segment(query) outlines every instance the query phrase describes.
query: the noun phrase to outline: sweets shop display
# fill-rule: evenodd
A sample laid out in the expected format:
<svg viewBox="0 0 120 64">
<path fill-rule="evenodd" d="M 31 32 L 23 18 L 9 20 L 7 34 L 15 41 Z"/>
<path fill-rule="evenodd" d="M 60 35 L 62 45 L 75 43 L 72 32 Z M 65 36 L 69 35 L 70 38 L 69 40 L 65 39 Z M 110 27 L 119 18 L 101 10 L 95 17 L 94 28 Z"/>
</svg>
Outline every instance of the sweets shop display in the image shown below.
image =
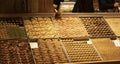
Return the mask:
<svg viewBox="0 0 120 64">
<path fill-rule="evenodd" d="M 3 16 L 0 17 L 0 64 L 74 64 L 79 63 L 77 64 L 101 63 L 119 63 L 120 61 L 120 51 L 119 53 L 120 47 L 120 35 L 119 26 L 120 24 L 119 19 L 120 21 L 119 15 L 112 16 L 108 14 L 99 15 L 99 14 L 74 14 L 67 15 L 69 14 L 61 14 L 61 17 L 56 19 L 55 16 L 51 16 L 48 12 L 48 14 L 38 14 L 34 15 L 30 14 L 28 15 L 24 14 L 25 16 L 20 15 L 19 17 L 17 16 L 11 17 L 10 15 L 9 17 Z"/>
</svg>

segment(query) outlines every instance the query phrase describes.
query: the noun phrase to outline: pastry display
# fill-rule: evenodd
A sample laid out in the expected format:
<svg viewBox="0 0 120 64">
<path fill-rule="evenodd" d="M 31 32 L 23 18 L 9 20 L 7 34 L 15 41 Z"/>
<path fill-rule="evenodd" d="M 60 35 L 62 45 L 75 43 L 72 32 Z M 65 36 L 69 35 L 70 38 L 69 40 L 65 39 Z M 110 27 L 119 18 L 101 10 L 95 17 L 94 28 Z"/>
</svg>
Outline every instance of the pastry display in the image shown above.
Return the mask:
<svg viewBox="0 0 120 64">
<path fill-rule="evenodd" d="M 81 17 L 78 17 L 79 15 L 75 15 L 75 17 L 71 16 L 72 17 L 66 17 L 70 14 L 63 16 L 62 18 L 62 13 L 59 18 L 51 17 L 45 16 L 47 17 L 43 17 L 44 15 L 43 13 L 43 16 L 33 17 L 34 16 L 22 18 L 18 17 L 0 18 L 0 64 L 54 64 L 79 63 L 77 64 L 82 63 L 101 62 L 114 60 L 116 61 L 120 60 L 119 44 L 120 40 L 119 35 L 120 37 L 119 22 L 119 18 L 112 18 L 94 17 L 87 17 L 89 16 L 84 17 L 80 15 Z M 112 40 L 112 37 L 113 38 L 115 39 Z M 30 46 L 29 44 L 30 42 Z"/>
<path fill-rule="evenodd" d="M 28 36 L 30 39 L 39 38 L 57 38 L 58 37 L 58 33 L 57 33 L 52 21 L 52 19 L 50 18 L 45 17 L 44 19 L 44 17 L 40 18 L 42 17 L 38 17 L 36 18 L 31 18 L 31 20 L 24 20 L 25 24 L 26 31 Z"/>
<path fill-rule="evenodd" d="M 83 23 L 84 23 L 85 26 L 87 30 L 90 35 L 90 37 L 96 38 L 107 37 L 105 38 L 109 37 L 107 38 L 115 37 L 115 35 L 113 31 L 111 29 L 107 23 L 104 19 L 103 17 L 85 17 L 81 18 Z"/>
<path fill-rule="evenodd" d="M 67 40 L 62 40 L 63 43 L 66 49 L 68 56 L 69 57 L 71 62 L 73 63 L 77 62 L 75 63 L 84 62 L 97 61 L 102 61 L 102 60 L 100 56 L 97 52 L 92 44 L 87 44 L 87 41 L 74 41 L 71 39 L 72 40 L 68 39 L 69 40 L 65 39 Z"/>
<path fill-rule="evenodd" d="M 73 37 L 84 37 L 89 36 L 85 28 L 85 26 L 84 26 L 79 18 L 69 17 L 67 18 L 62 18 L 59 20 L 54 21 L 55 27 L 56 27 L 58 32 L 60 36 L 60 37 L 64 38 L 68 37 L 66 38 Z"/>
<path fill-rule="evenodd" d="M 18 39 L 16 38 L 20 39 L 18 38 L 22 39 L 25 39 L 26 38 L 26 34 L 24 29 L 22 19 L 20 18 L 0 18 L 0 39 Z"/>
<path fill-rule="evenodd" d="M 108 38 L 100 38 L 102 39 L 99 38 L 97 39 L 92 39 L 92 41 L 98 51 L 103 59 L 103 61 L 112 60 L 113 61 L 120 60 L 120 47 L 115 45 L 114 41 L 113 41 Z M 120 43 L 118 41 L 116 44 L 118 45 Z M 117 43 L 118 43 L 118 44 L 117 44 Z"/>
<path fill-rule="evenodd" d="M 0 43 L 0 64 L 35 64 L 32 54 L 29 44 L 27 41 L 28 40 L 1 40 Z"/>
<path fill-rule="evenodd" d="M 105 19 L 111 28 L 117 36 L 120 36 L 120 30 L 118 26 L 120 25 L 120 19 L 118 18 L 105 18 Z"/>
<path fill-rule="evenodd" d="M 65 53 L 59 40 L 57 39 L 39 39 L 38 42 L 38 47 L 40 48 L 33 49 L 33 54 L 36 60 L 36 63 L 39 64 L 49 64 L 62 63 L 67 63 L 68 61 L 68 60 Z"/>
</svg>

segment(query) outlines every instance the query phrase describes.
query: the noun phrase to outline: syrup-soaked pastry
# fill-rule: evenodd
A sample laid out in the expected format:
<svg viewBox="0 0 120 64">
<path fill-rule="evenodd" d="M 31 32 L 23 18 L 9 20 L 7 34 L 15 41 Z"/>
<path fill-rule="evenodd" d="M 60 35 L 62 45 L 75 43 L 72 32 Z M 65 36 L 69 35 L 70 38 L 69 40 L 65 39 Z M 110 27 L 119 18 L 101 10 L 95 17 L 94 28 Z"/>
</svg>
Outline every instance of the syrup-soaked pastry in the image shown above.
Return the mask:
<svg viewBox="0 0 120 64">
<path fill-rule="evenodd" d="M 118 26 L 120 25 L 120 21 L 119 23 L 120 19 L 118 18 L 105 18 L 105 19 L 111 28 L 117 36 L 120 36 L 120 31 Z"/>
<path fill-rule="evenodd" d="M 60 37 L 66 38 L 67 37 L 82 37 L 89 36 L 84 26 L 79 18 L 73 18 L 75 17 L 71 18 L 73 17 L 68 17 L 66 18 L 61 18 L 61 20 L 58 20 L 54 21 L 55 26 L 57 29 L 59 33 Z"/>
<path fill-rule="evenodd" d="M 21 63 L 19 64 L 27 64 L 25 63 L 30 64 L 35 64 L 32 54 L 29 44 L 27 41 L 28 40 L 1 40 L 0 42 L 0 46 L 1 50 L 0 48 L 1 55 L 0 53 L 0 58 L 3 58 L 1 59 L 0 60 L 0 64 L 4 64 L 2 63 L 9 64 L 15 64 L 13 63 L 17 64 Z"/>
<path fill-rule="evenodd" d="M 35 58 L 37 63 L 41 63 L 45 64 L 49 63 L 47 64 L 61 63 L 67 63 L 68 61 L 68 60 L 62 46 L 60 41 L 57 39 L 39 39 L 38 42 L 38 47 L 40 48 L 36 49 L 31 50 L 33 51 L 33 54 Z"/>
<path fill-rule="evenodd" d="M 100 38 L 103 37 L 111 37 L 109 38 L 114 37 L 116 36 L 113 31 L 112 31 L 107 23 L 104 19 L 103 17 L 86 17 L 86 20 L 83 19 L 85 18 L 81 18 L 83 23 L 84 23 L 85 27 L 86 28 L 88 33 L 89 33 L 90 37 Z"/>
<path fill-rule="evenodd" d="M 18 38 L 22 39 L 26 38 L 26 36 L 23 26 L 21 29 L 20 25 L 24 24 L 23 23 L 21 18 L 0 18 L 0 29 L 1 27 L 0 32 L 0 39 L 11 39 Z"/>
<path fill-rule="evenodd" d="M 25 26 L 28 37 L 32 39 L 37 38 L 58 38 L 58 33 L 56 32 L 56 28 L 54 26 L 52 22 L 52 19 L 47 17 L 38 17 L 34 19 L 33 17 L 31 21 L 30 19 L 28 23 L 28 20 L 24 20 L 25 22 Z M 35 34 L 37 35 L 33 35 L 33 33 Z M 30 22 L 32 23 L 29 23 Z M 32 33 L 31 34 L 31 32 L 32 32 Z"/>
<path fill-rule="evenodd" d="M 102 60 L 100 56 L 98 54 L 96 50 L 95 50 L 93 45 L 91 44 L 87 44 L 87 42 L 85 41 L 74 41 L 70 40 L 72 41 L 62 41 L 65 47 L 68 54 L 68 56 L 72 63 L 78 62 L 77 63 L 81 62 L 94 61 L 101 61 Z"/>
</svg>

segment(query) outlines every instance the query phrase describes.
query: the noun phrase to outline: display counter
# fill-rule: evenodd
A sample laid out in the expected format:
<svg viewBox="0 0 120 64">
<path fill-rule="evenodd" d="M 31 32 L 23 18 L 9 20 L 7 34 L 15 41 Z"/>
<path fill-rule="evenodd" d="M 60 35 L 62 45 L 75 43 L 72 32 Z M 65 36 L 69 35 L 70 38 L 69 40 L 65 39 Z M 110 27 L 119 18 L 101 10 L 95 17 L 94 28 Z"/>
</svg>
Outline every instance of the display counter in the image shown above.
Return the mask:
<svg viewBox="0 0 120 64">
<path fill-rule="evenodd" d="M 31 13 L 27 14 L 0 14 L 0 29 L 1 27 L 0 34 L 0 46 L 5 45 L 8 47 L 4 47 L 0 51 L 0 52 L 4 52 L 9 47 L 8 46 L 12 45 L 11 49 L 16 52 L 20 52 L 19 47 L 25 48 L 24 47 L 24 45 L 27 41 L 27 46 L 28 46 L 25 50 L 22 58 L 22 60 L 24 56 L 26 60 L 24 63 L 24 60 L 19 61 L 19 60 L 14 61 L 15 63 L 19 63 L 19 62 L 23 63 L 42 64 L 77 64 L 75 63 L 82 64 L 88 64 L 92 63 L 95 64 L 99 63 L 97 64 L 103 63 L 101 64 L 108 63 L 112 64 L 115 63 L 119 63 L 120 61 L 120 52 L 119 54 L 120 46 L 120 40 L 119 36 L 120 32 L 119 29 L 120 21 L 119 23 L 120 17 L 119 19 L 120 15 L 119 13 L 62 13 L 56 20 L 55 14 L 53 13 L 48 14 L 46 13 Z M 6 58 L 4 62 L 9 63 L 10 60 L 12 62 L 13 59 L 9 58 L 10 54 L 10 49 L 9 52 L 5 52 L 7 55 L 0 54 L 0 57 L 4 57 L 4 56 L 8 57 L 6 61 Z M 9 39 L 15 40 L 15 45 L 7 43 L 10 41 L 11 43 L 11 40 Z M 19 54 L 14 54 L 11 56 L 15 57 L 15 55 L 18 55 L 19 57 L 14 59 L 19 59 L 19 58 L 22 53 L 17 53 Z M 26 39 L 25 43 L 22 44 L 19 42 L 24 42 L 24 41 L 25 40 L 21 41 L 21 39 Z M 0 59 L 0 64 L 4 63 L 3 59 Z M 29 54 L 32 57 L 25 57 Z M 31 46 L 32 47 L 30 48 L 28 52 L 28 48 Z M 17 48 L 16 50 L 14 49 L 16 46 Z M 31 62 L 28 60 L 32 60 Z M 5 42 L 4 43 L 4 44 L 1 43 Z M 32 48 L 31 52 L 30 50 Z"/>
</svg>

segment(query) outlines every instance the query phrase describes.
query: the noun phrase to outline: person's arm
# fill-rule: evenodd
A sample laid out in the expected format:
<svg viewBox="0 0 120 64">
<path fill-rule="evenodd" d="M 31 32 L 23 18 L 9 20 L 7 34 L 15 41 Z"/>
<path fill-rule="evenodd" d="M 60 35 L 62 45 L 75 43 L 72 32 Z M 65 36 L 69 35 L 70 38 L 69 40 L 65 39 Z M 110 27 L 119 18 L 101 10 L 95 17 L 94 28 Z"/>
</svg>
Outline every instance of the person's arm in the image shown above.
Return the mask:
<svg viewBox="0 0 120 64">
<path fill-rule="evenodd" d="M 107 0 L 100 0 L 101 4 L 102 5 L 106 8 L 110 9 L 108 8 L 114 8 L 114 3 L 107 3 Z"/>
<path fill-rule="evenodd" d="M 61 2 L 64 2 L 64 0 L 61 0 Z"/>
<path fill-rule="evenodd" d="M 115 2 L 120 2 L 120 0 L 115 0 Z"/>
</svg>

